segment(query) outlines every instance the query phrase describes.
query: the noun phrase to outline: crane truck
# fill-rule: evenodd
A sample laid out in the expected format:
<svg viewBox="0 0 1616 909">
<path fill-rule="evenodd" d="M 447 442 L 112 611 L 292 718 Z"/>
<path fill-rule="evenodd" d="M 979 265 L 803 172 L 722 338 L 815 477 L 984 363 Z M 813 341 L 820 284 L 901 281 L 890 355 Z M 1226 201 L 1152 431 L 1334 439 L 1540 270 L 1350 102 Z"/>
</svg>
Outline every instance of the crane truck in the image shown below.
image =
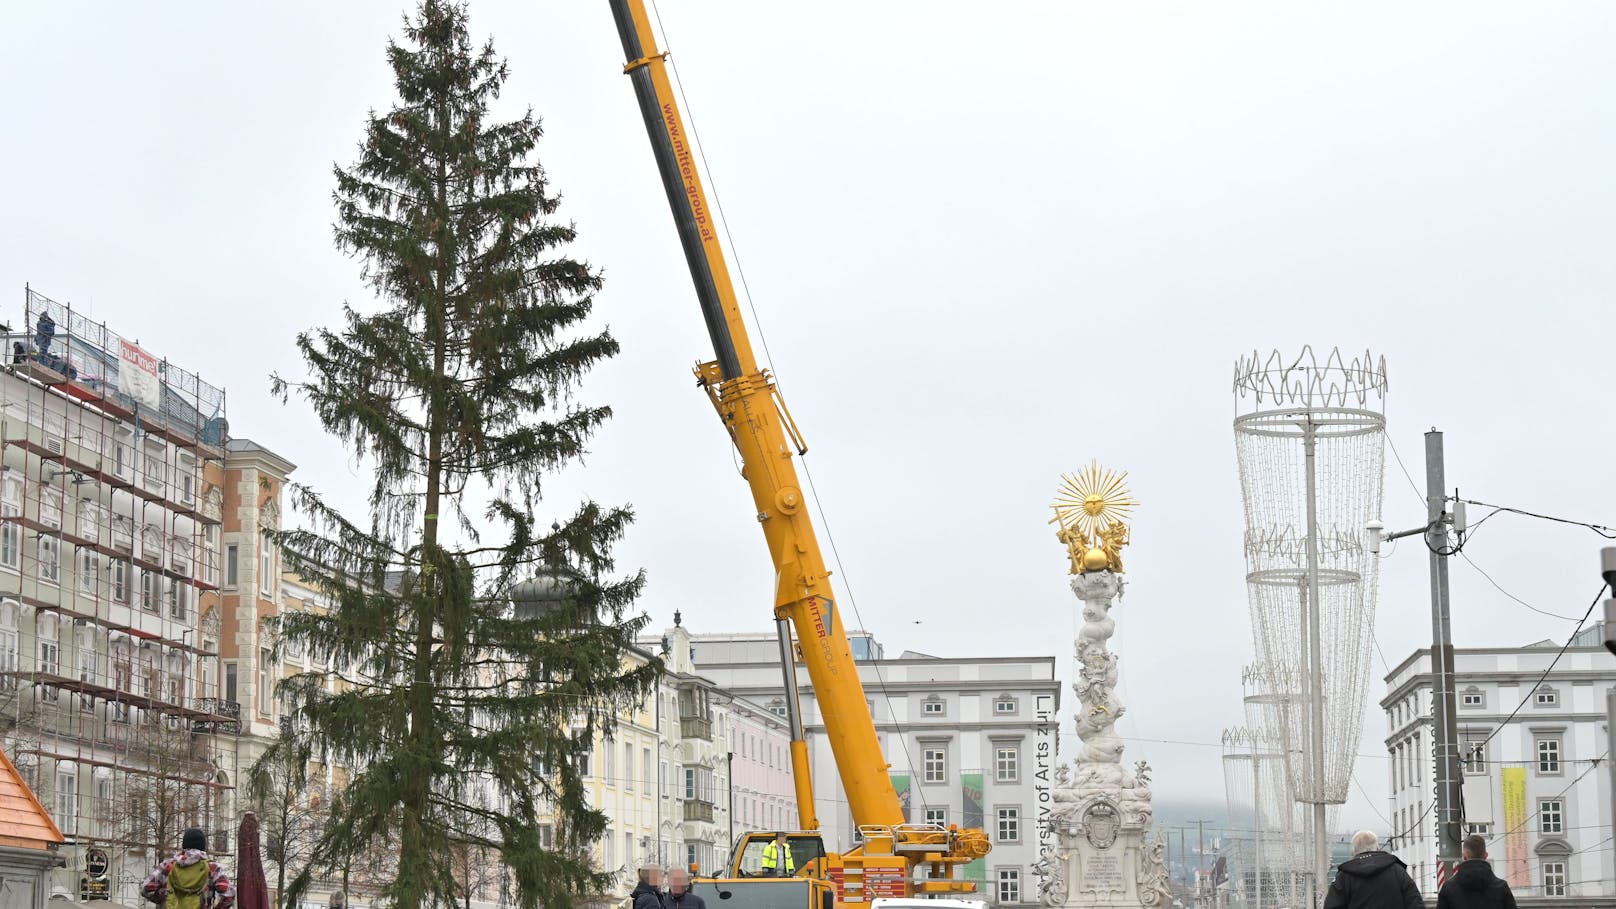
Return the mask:
<svg viewBox="0 0 1616 909">
<path fill-rule="evenodd" d="M 801 830 L 786 833 L 797 868 L 791 877 L 769 878 L 750 873 L 779 831 L 751 831 L 738 836 L 725 872 L 700 884 L 729 905 L 775 909 L 826 909 L 828 902 L 858 904 L 877 899 L 971 893 L 976 887 L 955 875 L 962 865 L 988 853 L 992 846 L 983 830 L 907 823 L 883 754 L 819 543 L 807 510 L 793 458 L 808 451 L 771 374 L 757 364 L 684 119 L 676 102 L 664 52 L 658 49 L 644 0 L 610 0 L 631 80 L 714 351 L 714 359 L 696 366 L 696 376 L 738 451 L 776 574 L 773 609 L 785 683 L 791 764 Z M 798 697 L 796 666 L 799 654 L 812 686 L 860 841 L 841 851 L 828 849 L 819 830 Z"/>
</svg>

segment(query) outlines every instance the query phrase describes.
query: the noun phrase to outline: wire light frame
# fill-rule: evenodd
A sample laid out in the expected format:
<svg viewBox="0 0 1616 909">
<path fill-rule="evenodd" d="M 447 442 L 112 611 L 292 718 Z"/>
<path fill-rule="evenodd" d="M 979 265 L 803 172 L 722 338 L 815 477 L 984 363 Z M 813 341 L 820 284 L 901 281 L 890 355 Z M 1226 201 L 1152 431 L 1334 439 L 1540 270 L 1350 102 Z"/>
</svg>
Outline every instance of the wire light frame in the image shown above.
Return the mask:
<svg viewBox="0 0 1616 909">
<path fill-rule="evenodd" d="M 1298 357 L 1255 353 L 1236 362 L 1233 385 L 1237 404 L 1234 431 L 1244 510 L 1248 596 L 1261 685 L 1262 728 L 1275 737 L 1291 799 L 1314 806 L 1339 805 L 1347 801 L 1371 676 L 1370 661 L 1379 564 L 1368 550 L 1364 525 L 1381 514 L 1384 472 L 1384 397 L 1387 387 L 1384 359 L 1365 354 L 1348 359 L 1335 349 L 1322 359 L 1306 346 Z M 1321 831 L 1313 830 L 1313 859 L 1321 876 L 1326 862 Z M 1315 811 L 1310 827 L 1323 821 Z"/>
</svg>

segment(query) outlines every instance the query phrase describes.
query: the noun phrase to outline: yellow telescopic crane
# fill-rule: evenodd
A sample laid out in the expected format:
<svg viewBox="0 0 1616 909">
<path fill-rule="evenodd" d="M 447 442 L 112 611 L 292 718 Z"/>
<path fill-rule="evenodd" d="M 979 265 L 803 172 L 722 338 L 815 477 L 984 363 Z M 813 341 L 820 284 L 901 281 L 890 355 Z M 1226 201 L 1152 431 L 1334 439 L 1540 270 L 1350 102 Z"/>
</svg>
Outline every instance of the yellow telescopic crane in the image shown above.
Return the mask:
<svg viewBox="0 0 1616 909">
<path fill-rule="evenodd" d="M 807 449 L 771 377 L 755 360 L 687 130 L 674 97 L 663 53 L 658 50 L 643 0 L 609 0 L 627 59 L 624 71 L 630 76 L 717 359 L 696 367 L 698 382 L 710 397 L 739 454 L 776 571 L 774 611 L 786 686 L 792 763 L 800 820 L 804 831 L 818 831 L 807 752 L 798 704 L 792 634 L 794 628 L 862 846 L 843 854 L 827 854 L 817 834 L 788 836 L 800 874 L 835 880 L 840 896 L 856 898 L 974 891 L 970 883 L 953 880 L 953 867 L 985 854 L 991 849 L 984 832 L 907 824 L 879 740 L 792 459 Z M 735 846 L 729 875 L 741 877 L 749 853 L 760 850 L 773 834 L 748 833 Z"/>
</svg>

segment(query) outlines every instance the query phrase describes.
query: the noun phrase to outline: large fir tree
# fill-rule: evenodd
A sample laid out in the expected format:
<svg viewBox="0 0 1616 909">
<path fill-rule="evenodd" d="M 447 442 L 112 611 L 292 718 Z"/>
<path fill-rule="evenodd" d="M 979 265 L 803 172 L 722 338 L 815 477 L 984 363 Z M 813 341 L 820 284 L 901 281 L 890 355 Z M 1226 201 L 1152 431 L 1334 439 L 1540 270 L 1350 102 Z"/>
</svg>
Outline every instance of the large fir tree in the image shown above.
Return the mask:
<svg viewBox="0 0 1616 909">
<path fill-rule="evenodd" d="M 610 734 L 616 708 L 646 697 L 661 666 L 624 660 L 643 619 L 624 617 L 643 584 L 641 574 L 615 574 L 610 550 L 631 519 L 630 511 L 586 502 L 566 516 L 537 521 L 542 480 L 577 459 L 609 409 L 578 405 L 573 397 L 582 375 L 618 348 L 610 334 L 585 328 L 600 275 L 563 252 L 575 230 L 554 218 L 558 203 L 535 156 L 541 125 L 532 115 L 496 123 L 488 113 L 508 74 L 491 43 L 474 47 L 461 3 L 425 0 L 387 51 L 399 99 L 367 125 L 356 165 L 336 169 L 336 244 L 361 262 L 376 303 L 344 308 L 342 325 L 298 336 L 310 378 L 273 381 L 278 395 L 305 397 L 325 426 L 374 469 L 368 520 L 348 520 L 307 488 L 292 493 L 310 528 L 279 535 L 289 565 L 332 594 L 330 614 L 283 616 L 278 633 L 328 658 L 331 668 L 282 683 L 306 728 L 293 727 L 277 748 L 355 768 L 317 847 L 317 861 L 328 868 L 384 848 L 397 874 L 385 897 L 400 909 L 457 906 L 466 894 L 453 860 L 469 850 L 498 856 L 517 904 L 558 908 L 607 881 L 584 857 L 607 823 L 586 801 L 576 763 L 596 733 Z M 512 585 L 542 570 L 564 594 L 542 610 L 512 608 Z M 535 819 L 551 813 L 564 836 L 545 850 Z"/>
</svg>

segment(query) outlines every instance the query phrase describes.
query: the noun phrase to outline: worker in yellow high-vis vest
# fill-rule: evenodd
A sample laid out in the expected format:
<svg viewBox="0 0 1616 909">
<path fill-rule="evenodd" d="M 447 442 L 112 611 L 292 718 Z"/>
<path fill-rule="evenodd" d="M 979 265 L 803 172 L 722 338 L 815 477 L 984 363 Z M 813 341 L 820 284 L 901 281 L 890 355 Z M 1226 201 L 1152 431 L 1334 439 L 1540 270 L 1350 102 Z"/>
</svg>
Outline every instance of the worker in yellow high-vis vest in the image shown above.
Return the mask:
<svg viewBox="0 0 1616 909">
<path fill-rule="evenodd" d="M 793 876 L 795 872 L 795 865 L 789 844 L 786 840 L 786 834 L 777 832 L 775 841 L 765 845 L 762 855 L 761 868 L 765 876 Z"/>
</svg>

